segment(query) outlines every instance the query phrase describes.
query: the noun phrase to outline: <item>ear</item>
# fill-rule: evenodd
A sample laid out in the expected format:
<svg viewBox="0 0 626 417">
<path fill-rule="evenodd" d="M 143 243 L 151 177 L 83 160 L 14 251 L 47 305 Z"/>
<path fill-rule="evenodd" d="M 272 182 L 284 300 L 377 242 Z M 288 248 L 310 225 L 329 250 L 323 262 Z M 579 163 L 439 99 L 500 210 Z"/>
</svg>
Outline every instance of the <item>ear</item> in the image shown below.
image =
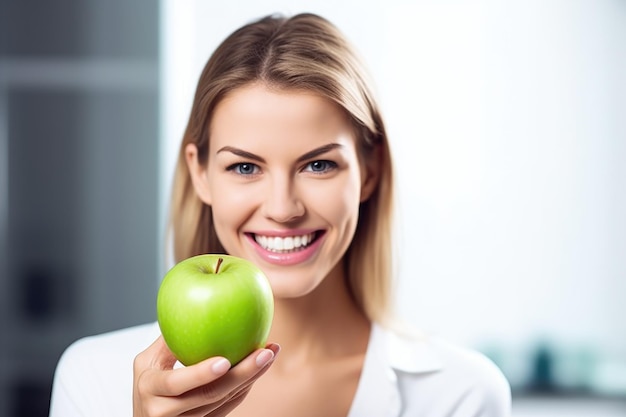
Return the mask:
<svg viewBox="0 0 626 417">
<path fill-rule="evenodd" d="M 362 166 L 362 173 L 361 190 L 360 203 L 364 202 L 369 199 L 369 198 L 378 185 L 380 179 L 381 163 L 381 150 L 379 145 L 377 145 Z"/>
<path fill-rule="evenodd" d="M 198 160 L 198 150 L 196 144 L 187 144 L 185 148 L 185 157 L 189 173 L 196 193 L 200 199 L 207 205 L 211 205 L 211 195 L 208 180 L 207 163 L 203 164 Z"/>
</svg>

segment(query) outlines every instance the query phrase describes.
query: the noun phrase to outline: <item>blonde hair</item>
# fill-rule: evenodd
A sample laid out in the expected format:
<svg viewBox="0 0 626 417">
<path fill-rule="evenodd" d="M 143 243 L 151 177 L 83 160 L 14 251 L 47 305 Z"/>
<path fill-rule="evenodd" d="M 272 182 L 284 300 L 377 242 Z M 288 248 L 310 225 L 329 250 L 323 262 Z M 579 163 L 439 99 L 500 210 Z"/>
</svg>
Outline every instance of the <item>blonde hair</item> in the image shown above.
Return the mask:
<svg viewBox="0 0 626 417">
<path fill-rule="evenodd" d="M 191 142 L 197 146 L 199 163 L 206 163 L 208 155 L 210 122 L 215 107 L 229 92 L 253 82 L 262 82 L 273 88 L 311 91 L 335 102 L 344 109 L 354 126 L 362 158 L 378 158 L 380 176 L 378 185 L 368 200 L 360 204 L 359 220 L 354 238 L 344 257 L 348 286 L 357 304 L 371 321 L 386 322 L 390 315 L 393 272 L 391 251 L 392 246 L 393 180 L 390 152 L 384 125 L 366 78 L 366 73 L 353 49 L 336 27 L 323 18 L 313 14 L 300 14 L 289 18 L 269 16 L 244 26 L 234 32 L 217 48 L 208 61 L 199 79 L 190 116 L 181 145 L 173 184 L 171 214 L 171 227 L 174 258 L 175 262 L 202 253 L 226 253 L 213 227 L 211 207 L 203 203 L 195 193 L 185 159 L 185 146 Z"/>
</svg>

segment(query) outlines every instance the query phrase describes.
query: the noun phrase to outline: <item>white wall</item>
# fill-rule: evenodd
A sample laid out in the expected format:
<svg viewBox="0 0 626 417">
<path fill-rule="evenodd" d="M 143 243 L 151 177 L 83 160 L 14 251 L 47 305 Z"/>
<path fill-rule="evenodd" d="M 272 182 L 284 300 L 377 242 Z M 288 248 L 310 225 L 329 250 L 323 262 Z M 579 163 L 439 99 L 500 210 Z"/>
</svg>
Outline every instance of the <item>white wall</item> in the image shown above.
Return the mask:
<svg viewBox="0 0 626 417">
<path fill-rule="evenodd" d="M 166 190 L 200 70 L 213 49 L 230 32 L 247 21 L 272 12 L 316 11 L 336 23 L 358 47 L 374 75 L 389 129 L 399 177 L 401 248 L 398 306 L 405 318 L 421 327 L 462 343 L 497 350 L 514 376 L 516 361 L 507 364 L 506 355 L 522 354 L 541 338 L 574 355 L 592 350 L 605 364 L 626 357 L 626 309 L 622 300 L 626 294 L 626 170 L 622 161 L 626 160 L 626 82 L 626 3 L 618 0 L 406 1 L 240 1 L 235 8 L 213 2 L 163 0 L 163 183 Z M 594 373 L 598 387 L 617 375 Z M 563 370 L 570 377 L 576 370 Z"/>
</svg>

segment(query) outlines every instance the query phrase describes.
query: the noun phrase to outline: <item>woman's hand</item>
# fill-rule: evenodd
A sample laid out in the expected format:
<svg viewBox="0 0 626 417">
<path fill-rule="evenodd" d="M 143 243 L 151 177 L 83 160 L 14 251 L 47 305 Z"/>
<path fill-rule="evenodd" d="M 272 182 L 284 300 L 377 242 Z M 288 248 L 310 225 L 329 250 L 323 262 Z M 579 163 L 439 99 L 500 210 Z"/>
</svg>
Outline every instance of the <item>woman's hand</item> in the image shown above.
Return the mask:
<svg viewBox="0 0 626 417">
<path fill-rule="evenodd" d="M 280 349 L 279 345 L 271 344 L 265 349 L 260 349 L 252 353 L 229 371 L 230 363 L 225 358 L 217 357 L 211 358 L 191 366 L 174 369 L 175 358 L 161 336 L 151 345 L 134 359 L 133 406 L 133 417 L 196 416 L 225 416 L 242 402 L 254 382 L 268 369 Z"/>
</svg>

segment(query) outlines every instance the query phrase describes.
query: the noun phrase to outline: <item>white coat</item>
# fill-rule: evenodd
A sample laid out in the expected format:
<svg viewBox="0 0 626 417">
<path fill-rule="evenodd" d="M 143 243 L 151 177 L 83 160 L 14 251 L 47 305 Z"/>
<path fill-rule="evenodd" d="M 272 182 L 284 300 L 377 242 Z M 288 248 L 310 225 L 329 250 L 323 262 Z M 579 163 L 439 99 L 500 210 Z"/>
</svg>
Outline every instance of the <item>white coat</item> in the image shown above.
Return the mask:
<svg viewBox="0 0 626 417">
<path fill-rule="evenodd" d="M 496 366 L 484 356 L 476 352 L 459 348 L 430 337 L 405 338 L 374 324 L 371 334 L 363 369 L 355 397 L 348 417 L 509 417 L 511 412 L 511 398 L 509 384 Z M 55 373 L 51 402 L 50 417 L 132 417 L 133 358 L 150 345 L 160 334 L 156 322 L 99 335 L 84 338 L 72 344 L 62 355 Z"/>
</svg>

